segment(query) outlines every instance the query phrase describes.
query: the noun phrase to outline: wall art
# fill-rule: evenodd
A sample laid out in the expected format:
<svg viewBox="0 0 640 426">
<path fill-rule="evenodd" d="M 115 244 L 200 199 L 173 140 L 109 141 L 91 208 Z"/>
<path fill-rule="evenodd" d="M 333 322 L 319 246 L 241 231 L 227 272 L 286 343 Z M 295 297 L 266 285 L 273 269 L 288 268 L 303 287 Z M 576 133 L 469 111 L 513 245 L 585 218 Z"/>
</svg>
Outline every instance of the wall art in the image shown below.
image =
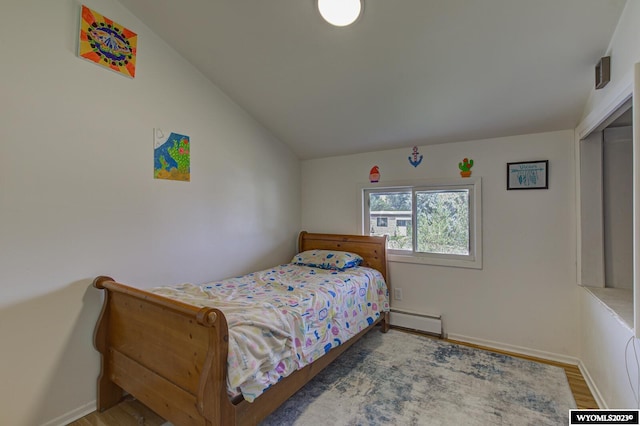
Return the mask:
<svg viewBox="0 0 640 426">
<path fill-rule="evenodd" d="M 421 163 L 423 159 L 423 155 L 418 153 L 418 148 L 419 147 L 415 146 L 414 145 L 413 150 L 412 154 L 407 158 L 412 166 L 416 167 Z"/>
<path fill-rule="evenodd" d="M 189 136 L 184 135 L 172 132 L 167 132 L 157 127 L 154 131 L 154 178 L 183 181 L 190 181 L 190 140 Z"/>
<path fill-rule="evenodd" d="M 460 173 L 461 177 L 466 178 L 470 177 L 472 173 L 471 168 L 473 167 L 474 163 L 473 159 L 464 158 L 463 161 L 458 164 L 459 170 L 460 168 Z"/>
<path fill-rule="evenodd" d="M 133 78 L 135 74 L 137 47 L 137 34 L 130 30 L 114 22 L 108 18 L 83 5 L 81 7 L 80 32 L 78 50 L 79 57 L 95 63 L 121 74 Z"/>
<path fill-rule="evenodd" d="M 542 161 L 507 163 L 507 190 L 540 189 L 548 189 L 548 160 Z"/>
<path fill-rule="evenodd" d="M 371 168 L 369 175 L 369 179 L 371 183 L 375 183 L 379 182 L 380 177 L 380 173 L 379 168 L 377 165 Z"/>
</svg>

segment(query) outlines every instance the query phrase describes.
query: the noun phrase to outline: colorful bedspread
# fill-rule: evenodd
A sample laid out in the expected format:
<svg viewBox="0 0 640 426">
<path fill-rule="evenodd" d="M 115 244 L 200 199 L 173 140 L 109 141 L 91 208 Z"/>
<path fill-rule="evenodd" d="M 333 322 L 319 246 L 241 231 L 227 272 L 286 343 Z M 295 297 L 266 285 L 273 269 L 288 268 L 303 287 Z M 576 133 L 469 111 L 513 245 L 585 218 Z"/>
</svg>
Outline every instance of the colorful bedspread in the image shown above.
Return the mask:
<svg viewBox="0 0 640 426">
<path fill-rule="evenodd" d="M 388 291 L 383 276 L 374 269 L 362 267 L 349 268 L 344 272 L 287 264 L 270 269 L 203 285 L 182 284 L 174 287 L 157 287 L 149 291 L 197 306 L 216 307 L 224 313 L 229 327 L 228 390 L 231 397 L 242 394 L 247 401 L 251 402 L 273 384 L 290 373 L 305 366 L 364 329 L 378 319 L 382 313 L 389 310 Z"/>
</svg>

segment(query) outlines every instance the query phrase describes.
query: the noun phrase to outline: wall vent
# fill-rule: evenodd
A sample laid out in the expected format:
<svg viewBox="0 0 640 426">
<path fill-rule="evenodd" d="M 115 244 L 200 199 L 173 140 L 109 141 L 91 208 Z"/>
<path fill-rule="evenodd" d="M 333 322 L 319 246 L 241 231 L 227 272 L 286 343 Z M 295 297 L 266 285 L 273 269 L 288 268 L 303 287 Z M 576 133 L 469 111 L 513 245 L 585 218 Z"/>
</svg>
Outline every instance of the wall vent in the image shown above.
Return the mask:
<svg viewBox="0 0 640 426">
<path fill-rule="evenodd" d="M 445 338 L 443 330 L 442 318 L 439 314 L 438 316 L 414 312 L 402 309 L 390 308 L 390 321 L 391 325 L 417 331 L 428 334 L 435 335 L 441 338 Z"/>
</svg>

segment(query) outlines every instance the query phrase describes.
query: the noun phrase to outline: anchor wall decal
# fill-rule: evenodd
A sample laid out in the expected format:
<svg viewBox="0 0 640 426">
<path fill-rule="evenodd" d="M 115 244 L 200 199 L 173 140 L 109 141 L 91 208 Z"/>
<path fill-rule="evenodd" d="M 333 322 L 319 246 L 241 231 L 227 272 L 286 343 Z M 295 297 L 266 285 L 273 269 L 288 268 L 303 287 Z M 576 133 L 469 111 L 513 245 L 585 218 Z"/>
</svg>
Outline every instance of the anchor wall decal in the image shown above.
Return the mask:
<svg viewBox="0 0 640 426">
<path fill-rule="evenodd" d="M 418 147 L 414 145 L 412 155 L 408 157 L 409 163 L 415 167 L 416 167 L 421 163 L 423 159 L 423 155 L 418 153 Z"/>
</svg>

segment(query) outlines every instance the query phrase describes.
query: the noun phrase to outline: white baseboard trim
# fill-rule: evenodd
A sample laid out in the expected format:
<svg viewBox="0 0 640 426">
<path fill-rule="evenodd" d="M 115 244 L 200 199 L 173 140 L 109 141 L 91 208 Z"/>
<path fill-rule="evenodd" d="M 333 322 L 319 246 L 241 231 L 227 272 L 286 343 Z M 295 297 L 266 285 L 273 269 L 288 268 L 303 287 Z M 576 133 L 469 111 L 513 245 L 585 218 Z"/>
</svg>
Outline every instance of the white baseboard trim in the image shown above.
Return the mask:
<svg viewBox="0 0 640 426">
<path fill-rule="evenodd" d="M 573 365 L 580 366 L 580 361 L 578 358 L 544 351 L 537 350 L 525 347 L 507 344 L 489 340 L 475 338 L 467 336 L 449 333 L 447 337 L 451 340 L 456 340 L 486 347 L 514 353 L 522 355 L 530 356 L 552 361 Z"/>
<path fill-rule="evenodd" d="M 588 370 L 581 360 L 578 366 L 586 383 L 590 390 L 600 409 L 609 409 L 609 408 L 604 399 L 602 395 L 596 385 L 589 373 Z"/>
<path fill-rule="evenodd" d="M 97 401 L 93 400 L 82 406 L 68 412 L 60 416 L 41 425 L 42 426 L 64 426 L 89 414 L 97 410 Z"/>
</svg>

